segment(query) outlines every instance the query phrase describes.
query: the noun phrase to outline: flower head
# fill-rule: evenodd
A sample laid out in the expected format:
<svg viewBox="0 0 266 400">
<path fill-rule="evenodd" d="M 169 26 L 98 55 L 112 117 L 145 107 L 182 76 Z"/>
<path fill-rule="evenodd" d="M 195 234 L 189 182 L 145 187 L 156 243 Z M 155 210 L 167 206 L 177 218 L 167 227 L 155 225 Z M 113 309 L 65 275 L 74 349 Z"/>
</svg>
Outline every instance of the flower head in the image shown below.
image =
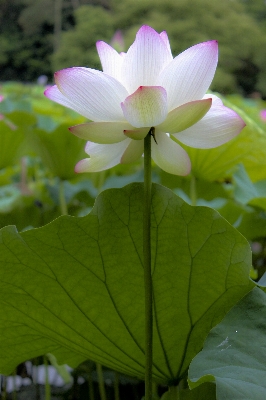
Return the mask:
<svg viewBox="0 0 266 400">
<path fill-rule="evenodd" d="M 120 54 L 104 41 L 97 42 L 97 48 L 104 72 L 88 68 L 77 67 L 65 69 L 55 73 L 55 85 L 44 92 L 47 97 L 78 112 L 93 122 L 86 123 L 69 128 L 72 133 L 88 141 L 85 150 L 90 157 L 79 162 L 76 166 L 76 172 L 95 172 L 110 168 L 120 163 L 131 163 L 143 155 L 144 139 L 151 127 L 155 127 L 155 140 L 152 140 L 152 159 L 166 172 L 179 175 L 186 175 L 190 172 L 191 164 L 187 153 L 178 142 L 197 148 L 213 148 L 225 143 L 238 134 L 245 125 L 242 119 L 233 111 L 225 106 L 217 96 L 206 94 L 214 76 L 218 59 L 218 42 L 214 40 L 195 45 L 173 58 L 166 32 L 158 33 L 149 26 L 142 26 L 137 33 L 136 38 L 127 53 Z"/>
</svg>

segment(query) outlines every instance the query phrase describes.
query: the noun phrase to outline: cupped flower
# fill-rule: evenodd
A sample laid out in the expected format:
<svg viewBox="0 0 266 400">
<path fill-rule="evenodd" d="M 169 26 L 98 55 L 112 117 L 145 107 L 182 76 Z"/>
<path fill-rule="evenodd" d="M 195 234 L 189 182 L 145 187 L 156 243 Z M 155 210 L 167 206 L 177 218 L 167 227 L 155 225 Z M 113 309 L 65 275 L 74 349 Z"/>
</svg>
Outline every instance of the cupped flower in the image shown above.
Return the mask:
<svg viewBox="0 0 266 400">
<path fill-rule="evenodd" d="M 142 156 L 144 148 L 144 138 L 153 128 L 152 159 L 166 172 L 179 175 L 186 175 L 190 172 L 191 166 L 188 154 L 179 143 L 192 147 L 205 149 L 219 146 L 236 136 L 245 125 L 242 119 L 233 111 L 225 106 L 218 97 L 206 94 L 214 75 L 218 60 L 218 45 L 216 40 L 204 42 L 191 47 L 173 59 L 166 32 L 158 33 L 149 26 L 142 26 L 137 33 L 135 41 L 126 53 L 119 53 L 106 43 L 101 41 L 96 44 L 103 71 L 80 67 L 68 68 L 55 73 L 55 85 L 44 91 L 47 97 L 77 112 L 92 121 L 71 127 L 70 131 L 75 135 L 88 141 L 85 150 L 90 157 L 79 162 L 76 166 L 76 172 L 95 172 L 110 168 L 120 163 L 131 163 Z"/>
</svg>

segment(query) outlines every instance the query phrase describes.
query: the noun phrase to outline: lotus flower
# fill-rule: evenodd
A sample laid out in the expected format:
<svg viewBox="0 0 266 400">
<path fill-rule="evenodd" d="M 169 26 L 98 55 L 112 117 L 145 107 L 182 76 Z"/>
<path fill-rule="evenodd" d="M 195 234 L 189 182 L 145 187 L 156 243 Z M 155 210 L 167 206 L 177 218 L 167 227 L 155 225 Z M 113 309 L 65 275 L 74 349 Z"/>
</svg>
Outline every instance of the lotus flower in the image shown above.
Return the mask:
<svg viewBox="0 0 266 400">
<path fill-rule="evenodd" d="M 166 32 L 158 33 L 149 26 L 142 26 L 137 33 L 136 38 L 127 53 L 118 53 L 107 43 L 100 41 L 96 44 L 104 72 L 88 68 L 78 67 L 64 69 L 55 73 L 55 85 L 45 91 L 46 96 L 56 102 L 70 108 L 92 121 L 71 127 L 70 131 L 77 136 L 88 141 L 84 150 L 91 157 L 80 161 L 76 166 L 76 172 L 95 172 L 110 168 L 120 163 L 128 163 L 133 162 L 142 156 L 144 149 L 144 138 L 153 127 L 154 139 L 152 139 L 152 158 L 156 164 L 168 173 L 183 175 L 189 174 L 191 167 L 189 156 L 179 143 L 192 147 L 205 149 L 219 146 L 236 136 L 245 125 L 242 119 L 232 110 L 224 106 L 218 97 L 206 93 L 212 81 L 218 61 L 218 42 L 214 40 L 194 45 L 173 59 Z"/>
</svg>

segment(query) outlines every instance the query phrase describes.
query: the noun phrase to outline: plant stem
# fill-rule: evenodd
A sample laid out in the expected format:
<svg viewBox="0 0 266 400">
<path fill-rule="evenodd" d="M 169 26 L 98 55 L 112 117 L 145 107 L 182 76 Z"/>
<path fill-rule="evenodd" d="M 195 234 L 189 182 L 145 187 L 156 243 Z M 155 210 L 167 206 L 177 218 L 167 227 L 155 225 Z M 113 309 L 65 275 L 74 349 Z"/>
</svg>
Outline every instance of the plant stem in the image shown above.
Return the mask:
<svg viewBox="0 0 266 400">
<path fill-rule="evenodd" d="M 17 396 L 16 383 L 16 371 L 17 373 L 16 368 L 12 375 L 13 379 L 13 387 L 12 396 L 12 400 L 17 400 Z"/>
<path fill-rule="evenodd" d="M 151 213 L 151 187 L 152 183 L 151 178 L 151 136 L 154 135 L 154 128 L 151 128 L 144 140 L 144 197 L 143 220 L 143 251 L 144 273 L 145 301 L 145 359 L 146 363 L 145 368 L 145 400 L 152 400 L 152 343 L 153 325 L 152 300 L 153 302 L 152 293 L 151 259 L 151 242 L 150 233 L 151 229 L 150 225 Z"/>
<path fill-rule="evenodd" d="M 60 205 L 61 215 L 68 215 L 68 210 L 65 196 L 64 187 L 64 181 L 62 180 L 60 180 L 59 185 L 59 201 Z"/>
<path fill-rule="evenodd" d="M 51 400 L 51 389 L 49 379 L 48 361 L 46 356 L 44 356 L 43 359 L 44 359 L 45 373 L 45 400 Z"/>
<path fill-rule="evenodd" d="M 89 393 L 89 400 L 93 400 L 95 399 L 94 394 L 94 389 L 92 376 L 92 372 L 90 370 L 88 376 Z"/>
<path fill-rule="evenodd" d="M 6 376 L 2 375 L 2 379 L 1 392 L 1 398 L 2 400 L 6 400 L 7 399 L 6 386 Z"/>
<path fill-rule="evenodd" d="M 190 194 L 191 204 L 192 206 L 196 206 L 197 202 L 197 198 L 196 185 L 196 179 L 194 175 L 191 176 L 190 189 Z"/>
<path fill-rule="evenodd" d="M 102 365 L 98 363 L 96 363 L 96 367 L 98 378 L 99 386 L 100 396 L 101 400 L 106 400 L 106 394 L 104 381 L 103 374 Z"/>
<path fill-rule="evenodd" d="M 120 400 L 119 391 L 119 376 L 118 372 L 115 371 L 114 389 L 115 399 L 116 400 Z"/>
<path fill-rule="evenodd" d="M 178 400 L 180 396 L 179 395 L 179 387 L 177 386 L 172 386 L 170 387 L 169 388 L 169 392 L 170 396 L 169 399 L 172 400 Z"/>
</svg>

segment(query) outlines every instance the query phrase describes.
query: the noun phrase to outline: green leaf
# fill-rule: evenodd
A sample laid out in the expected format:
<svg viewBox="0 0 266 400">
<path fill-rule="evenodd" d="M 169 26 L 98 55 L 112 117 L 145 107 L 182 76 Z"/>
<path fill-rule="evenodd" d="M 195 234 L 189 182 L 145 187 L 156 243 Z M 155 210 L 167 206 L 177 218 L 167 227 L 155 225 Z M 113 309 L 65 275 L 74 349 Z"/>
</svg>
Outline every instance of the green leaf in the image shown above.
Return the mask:
<svg viewBox="0 0 266 400">
<path fill-rule="evenodd" d="M 262 400 L 266 398 L 266 383 L 265 379 L 266 369 L 266 365 L 265 361 L 266 357 L 265 343 L 266 335 L 266 295 L 260 288 L 254 288 L 251 292 L 244 297 L 225 317 L 222 322 L 213 329 L 208 336 L 203 349 L 194 359 L 190 365 L 189 374 L 190 383 L 191 387 L 195 387 L 203 382 L 216 381 L 218 400 L 229 399 L 243 399 Z"/>
<path fill-rule="evenodd" d="M 143 184 L 132 184 L 120 189 L 111 189 L 100 194 L 91 213 L 84 218 L 61 217 L 46 226 L 18 234 L 14 228 L 8 227 L 1 230 L 0 260 L 0 355 L 0 373 L 8 373 L 21 361 L 48 352 L 55 355 L 59 363 L 67 363 L 74 366 L 86 359 L 96 361 L 121 372 L 144 378 L 144 297 L 142 255 L 142 226 Z M 218 323 L 234 304 L 255 286 L 249 279 L 251 254 L 248 242 L 214 210 L 204 207 L 191 207 L 166 188 L 153 184 L 151 225 L 152 261 L 154 300 L 154 357 L 153 376 L 159 382 L 172 385 L 185 375 L 192 358 L 199 352 L 210 329 Z"/>
<path fill-rule="evenodd" d="M 188 389 L 182 389 L 179 391 L 174 388 L 174 393 L 171 393 L 171 389 L 164 393 L 162 397 L 161 396 L 161 400 L 199 400 L 216 400 L 216 386 L 212 383 L 207 382 L 197 387 L 192 390 Z M 175 392 L 178 391 L 178 393 Z"/>
<path fill-rule="evenodd" d="M 237 137 L 221 146 L 211 149 L 197 149 L 184 146 L 190 157 L 192 164 L 192 172 L 195 176 L 209 181 L 222 180 L 232 175 L 237 164 L 243 163 L 252 181 L 262 180 L 266 179 L 266 132 L 246 113 L 222 97 L 225 105 L 233 109 L 244 119 L 246 126 Z"/>
<path fill-rule="evenodd" d="M 239 165 L 237 172 L 234 174 L 233 178 L 235 183 L 234 196 L 237 201 L 243 204 L 248 204 L 259 207 L 266 210 L 266 182 L 265 180 L 252 183 L 243 165 Z"/>
<path fill-rule="evenodd" d="M 266 215 L 265 211 L 261 210 L 257 210 L 252 207 L 248 206 L 242 205 L 231 200 L 229 200 L 222 207 L 218 209 L 219 213 L 240 232 L 244 236 L 249 240 L 252 240 L 266 236 Z"/>
<path fill-rule="evenodd" d="M 207 382 L 197 387 L 192 390 L 187 389 L 185 390 L 181 390 L 180 395 L 180 400 L 216 400 L 216 388 L 214 384 L 212 383 Z"/>
<path fill-rule="evenodd" d="M 4 213 L 8 213 L 14 209 L 19 203 L 21 198 L 21 191 L 13 185 L 7 185 L 0 187 L 0 214 Z"/>
<path fill-rule="evenodd" d="M 5 120 L 0 121 L 0 169 L 13 165 L 17 159 L 19 149 L 23 142 L 25 137 L 25 133 L 23 129 L 14 124 L 9 120 L 5 119 Z"/>
<path fill-rule="evenodd" d="M 71 134 L 68 130 L 68 124 L 60 124 L 53 132 L 49 132 L 39 129 L 35 129 L 34 132 L 28 135 L 30 141 L 35 151 L 41 158 L 46 167 L 50 169 L 53 174 L 61 179 L 70 179 L 75 175 L 74 168 L 76 163 L 82 158 L 87 157 L 84 152 L 85 142 Z"/>
</svg>

